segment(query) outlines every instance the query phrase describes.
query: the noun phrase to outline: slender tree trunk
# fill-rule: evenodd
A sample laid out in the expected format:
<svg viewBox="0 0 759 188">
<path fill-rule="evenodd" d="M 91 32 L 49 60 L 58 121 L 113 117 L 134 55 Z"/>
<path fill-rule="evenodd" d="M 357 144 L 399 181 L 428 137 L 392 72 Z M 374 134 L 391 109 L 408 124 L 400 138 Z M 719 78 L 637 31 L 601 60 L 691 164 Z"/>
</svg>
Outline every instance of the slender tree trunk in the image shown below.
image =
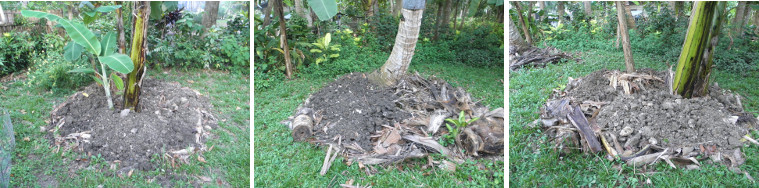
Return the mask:
<svg viewBox="0 0 759 188">
<path fill-rule="evenodd" d="M 293 73 L 291 59 L 290 50 L 287 42 L 286 29 L 286 23 L 284 18 L 283 9 L 283 4 L 284 6 L 283 0 L 276 0 L 272 1 L 274 2 L 275 13 L 278 18 L 280 22 L 280 46 L 284 51 L 285 60 L 286 66 L 286 78 L 291 79 Z"/>
<path fill-rule="evenodd" d="M 523 49 L 528 48 L 529 46 L 522 37 L 519 33 L 515 26 L 515 24 L 511 24 L 510 22 L 509 27 L 509 34 L 510 38 L 509 39 L 510 45 L 516 47 L 517 52 L 520 52 L 522 48 Z"/>
<path fill-rule="evenodd" d="M 759 33 L 759 10 L 754 10 L 753 13 L 753 24 L 755 27 L 754 31 L 755 33 Z"/>
<path fill-rule="evenodd" d="M 116 10 L 117 18 L 117 30 L 119 35 L 118 38 L 118 43 L 119 53 L 125 54 L 125 43 L 126 43 L 125 39 L 124 26 L 122 10 L 125 9 L 122 7 Z M 119 1 L 115 1 L 116 5 L 120 5 L 123 3 Z"/>
<path fill-rule="evenodd" d="M 584 11 L 586 15 L 586 16 L 591 17 L 592 13 L 591 2 L 589 1 L 584 1 L 583 3 L 584 7 Z"/>
<path fill-rule="evenodd" d="M 629 73 L 635 72 L 634 64 L 628 33 L 627 24 L 625 18 L 625 7 L 624 3 L 620 2 L 616 2 L 617 4 L 617 9 L 620 34 L 621 34 L 623 48 L 625 60 L 626 71 Z"/>
<path fill-rule="evenodd" d="M 139 97 L 141 93 L 141 86 L 145 71 L 145 55 L 147 47 L 147 30 L 149 26 L 148 22 L 151 9 L 150 6 L 150 2 L 144 1 L 139 2 L 135 2 L 135 8 L 137 11 L 137 15 L 134 19 L 131 55 L 131 56 L 135 69 L 127 75 L 127 82 L 124 94 L 124 109 L 130 109 L 136 112 L 140 112 L 139 103 L 140 102 Z"/>
<path fill-rule="evenodd" d="M 527 15 L 526 20 L 529 21 L 533 21 L 535 20 L 531 17 L 533 16 L 532 12 L 534 9 L 535 2 L 527 1 L 527 9 L 525 10 L 527 13 Z M 502 17 L 502 14 L 501 15 Z"/>
<path fill-rule="evenodd" d="M 449 26 L 451 14 L 450 14 L 452 9 L 453 1 L 451 0 L 446 0 L 445 3 L 445 4 L 442 17 L 442 22 L 441 24 L 442 28 L 447 29 L 449 28 Z"/>
<path fill-rule="evenodd" d="M 527 42 L 527 46 L 532 45 L 532 39 L 530 35 L 528 27 L 525 23 L 525 19 L 523 15 L 523 11 L 521 7 L 520 2 L 516 1 L 517 2 L 511 2 L 514 7 L 516 8 L 518 14 L 520 27 L 522 28 L 522 31 Z"/>
<path fill-rule="evenodd" d="M 270 24 L 271 12 L 273 4 L 271 0 L 269 1 L 268 1 L 267 5 L 264 9 L 264 18 L 262 28 L 265 27 Z"/>
<path fill-rule="evenodd" d="M 718 42 L 718 36 L 720 31 L 721 23 L 724 17 L 720 12 L 724 11 L 725 2 L 706 2 L 698 1 L 694 4 L 695 9 L 692 13 L 691 19 L 678 63 L 677 70 L 674 77 L 673 88 L 674 92 L 686 98 L 706 96 L 708 93 L 708 83 L 713 61 L 712 56 Z"/>
<path fill-rule="evenodd" d="M 205 14 L 203 16 L 202 23 L 205 28 L 204 29 L 204 33 L 209 28 L 215 25 L 218 15 L 218 13 L 219 1 L 206 1 L 204 10 Z"/>
<path fill-rule="evenodd" d="M 624 7 L 626 8 L 624 9 L 626 13 L 627 23 L 628 23 L 627 28 L 632 29 L 636 29 L 636 24 L 633 16 L 631 12 L 631 7 L 629 6 L 629 2 L 624 2 L 627 3 Z M 625 32 L 627 32 L 626 30 Z"/>
<path fill-rule="evenodd" d="M 369 76 L 373 83 L 388 86 L 394 84 L 407 70 L 414 54 L 415 47 L 417 42 L 424 8 L 413 10 L 408 9 L 404 6 L 402 13 L 406 21 L 400 21 L 398 31 L 393 49 L 388 59 L 378 72 L 374 72 Z M 412 1 L 419 1 L 417 0 L 409 0 Z"/>
<path fill-rule="evenodd" d="M 453 29 L 456 30 L 457 22 L 457 17 L 459 13 L 458 8 L 459 7 L 462 0 L 456 0 L 452 9 L 452 10 L 454 14 L 452 18 L 453 18 Z"/>
<path fill-rule="evenodd" d="M 442 19 L 444 8 L 445 1 L 444 1 L 437 3 L 438 7 L 436 15 L 436 20 L 434 33 L 433 40 L 437 40 L 439 31 L 441 27 L 442 23 Z"/>
<path fill-rule="evenodd" d="M 401 13 L 402 6 L 403 2 L 403 0 L 394 0 L 395 2 L 394 6 L 393 7 L 393 13 L 394 17 L 398 17 Z"/>
<path fill-rule="evenodd" d="M 733 32 L 737 34 L 737 36 L 741 36 L 742 34 L 743 23 L 744 15 L 746 8 L 746 2 L 744 1 L 739 1 L 737 6 L 736 9 L 736 14 L 733 20 L 733 25 L 732 23 L 733 27 L 734 25 Z"/>
<path fill-rule="evenodd" d="M 297 15 L 301 17 L 305 18 L 305 11 L 303 9 L 303 0 L 294 0 L 295 10 Z"/>
<path fill-rule="evenodd" d="M 546 14 L 548 11 L 547 9 L 546 11 L 545 1 L 539 1 L 538 3 L 539 9 L 544 11 Z M 538 20 L 543 20 L 543 16 L 542 18 L 539 14 L 537 17 Z"/>
</svg>

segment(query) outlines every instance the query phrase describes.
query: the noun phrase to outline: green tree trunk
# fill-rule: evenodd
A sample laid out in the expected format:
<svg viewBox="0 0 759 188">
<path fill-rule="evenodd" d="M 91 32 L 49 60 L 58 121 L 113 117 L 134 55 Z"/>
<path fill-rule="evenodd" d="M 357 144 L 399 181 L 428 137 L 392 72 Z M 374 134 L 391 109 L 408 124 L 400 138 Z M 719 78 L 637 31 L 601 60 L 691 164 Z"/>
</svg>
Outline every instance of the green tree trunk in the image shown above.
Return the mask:
<svg viewBox="0 0 759 188">
<path fill-rule="evenodd" d="M 725 2 L 703 2 L 699 1 L 694 4 L 694 8 L 689 25 L 687 34 L 679 60 L 673 83 L 673 91 L 678 94 L 686 98 L 705 96 L 708 94 L 708 83 L 712 65 L 712 54 L 718 43 L 718 37 L 721 25 L 724 18 L 723 12 L 725 6 Z"/>
<path fill-rule="evenodd" d="M 125 87 L 124 98 L 124 109 L 129 109 L 136 112 L 140 112 L 139 103 L 139 97 L 141 93 L 141 86 L 145 70 L 145 55 L 147 47 L 147 29 L 149 28 L 148 21 L 151 9 L 150 6 L 150 2 L 144 1 L 136 2 L 134 7 L 137 12 L 136 16 L 134 19 L 132 43 L 130 56 L 134 65 L 134 70 L 127 75 L 127 83 Z"/>
</svg>

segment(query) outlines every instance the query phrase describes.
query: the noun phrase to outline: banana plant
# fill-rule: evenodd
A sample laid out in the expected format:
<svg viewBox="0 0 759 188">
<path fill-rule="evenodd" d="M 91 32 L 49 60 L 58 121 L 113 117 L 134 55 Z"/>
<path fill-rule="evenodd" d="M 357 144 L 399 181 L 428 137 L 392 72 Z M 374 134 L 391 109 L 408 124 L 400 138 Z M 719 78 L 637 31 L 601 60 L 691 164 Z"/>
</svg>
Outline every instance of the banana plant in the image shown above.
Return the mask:
<svg viewBox="0 0 759 188">
<path fill-rule="evenodd" d="M 84 51 L 88 52 L 92 55 L 96 56 L 100 66 L 100 73 L 94 67 L 85 69 L 77 68 L 68 72 L 93 73 L 97 75 L 95 80 L 102 84 L 104 88 L 109 108 L 113 109 L 113 104 L 110 93 L 110 84 L 106 67 L 118 72 L 125 74 L 130 73 L 134 68 L 131 58 L 125 54 L 115 53 L 116 49 L 116 33 L 110 32 L 102 37 L 102 41 L 97 38 L 94 33 L 85 27 L 83 23 L 67 20 L 56 15 L 44 12 L 25 10 L 20 11 L 24 17 L 28 17 L 43 18 L 60 24 L 66 31 L 68 35 L 72 40 L 65 48 L 67 50 L 64 55 L 65 59 L 73 61 L 79 58 Z M 110 77 L 115 83 L 117 87 L 123 87 L 123 81 L 116 75 L 111 73 Z"/>
<path fill-rule="evenodd" d="M 318 65 L 323 62 L 339 57 L 340 45 L 336 44 L 331 44 L 331 34 L 327 32 L 324 37 L 317 39 L 317 41 L 309 45 L 317 48 L 312 48 L 309 52 L 316 54 L 317 59 L 314 62 Z"/>
</svg>

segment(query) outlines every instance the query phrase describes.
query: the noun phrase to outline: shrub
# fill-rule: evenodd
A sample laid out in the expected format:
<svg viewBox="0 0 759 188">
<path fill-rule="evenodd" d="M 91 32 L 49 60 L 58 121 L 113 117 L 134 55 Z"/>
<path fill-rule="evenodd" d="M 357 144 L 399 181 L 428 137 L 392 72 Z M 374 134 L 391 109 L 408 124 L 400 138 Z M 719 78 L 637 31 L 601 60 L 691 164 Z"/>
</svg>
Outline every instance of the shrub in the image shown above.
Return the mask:
<svg viewBox="0 0 759 188">
<path fill-rule="evenodd" d="M 68 71 L 78 68 L 86 68 L 90 65 L 85 61 L 69 62 L 65 60 L 60 52 L 53 51 L 49 51 L 45 54 L 35 54 L 33 60 L 33 65 L 30 69 L 25 84 L 31 87 L 35 87 L 46 90 L 71 89 L 90 83 L 93 79 L 83 74 L 78 74 L 68 73 Z"/>
<path fill-rule="evenodd" d="M 0 39 L 0 59 L 3 59 L 0 63 L 0 76 L 4 76 L 24 69 L 30 66 L 32 59 L 32 53 L 35 49 L 37 42 L 26 32 L 20 32 L 16 33 L 12 32 L 10 33 L 3 33 Z"/>
</svg>

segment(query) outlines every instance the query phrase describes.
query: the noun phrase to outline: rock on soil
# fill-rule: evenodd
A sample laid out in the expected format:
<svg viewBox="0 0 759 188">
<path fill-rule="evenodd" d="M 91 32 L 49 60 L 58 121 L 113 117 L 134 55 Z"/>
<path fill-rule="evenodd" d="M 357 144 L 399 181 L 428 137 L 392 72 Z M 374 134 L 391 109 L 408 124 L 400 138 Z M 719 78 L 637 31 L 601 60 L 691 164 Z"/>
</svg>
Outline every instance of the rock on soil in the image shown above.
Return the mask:
<svg viewBox="0 0 759 188">
<path fill-rule="evenodd" d="M 217 127 L 216 120 L 211 113 L 212 106 L 206 97 L 202 96 L 196 91 L 186 87 L 182 87 L 176 82 L 168 82 L 152 79 L 143 80 L 142 92 L 140 98 L 140 112 L 134 112 L 122 109 L 122 95 L 114 95 L 114 109 L 108 109 L 105 95 L 102 87 L 94 84 L 73 95 L 65 102 L 57 106 L 52 113 L 52 120 L 47 128 L 50 132 L 47 137 L 62 149 L 71 149 L 77 152 L 95 156 L 100 155 L 108 161 L 121 161 L 119 167 L 123 169 L 128 168 L 144 170 L 154 170 L 158 165 L 151 162 L 156 157 L 163 157 L 169 152 L 192 148 L 196 151 L 205 148 L 204 144 L 212 129 Z"/>
</svg>

